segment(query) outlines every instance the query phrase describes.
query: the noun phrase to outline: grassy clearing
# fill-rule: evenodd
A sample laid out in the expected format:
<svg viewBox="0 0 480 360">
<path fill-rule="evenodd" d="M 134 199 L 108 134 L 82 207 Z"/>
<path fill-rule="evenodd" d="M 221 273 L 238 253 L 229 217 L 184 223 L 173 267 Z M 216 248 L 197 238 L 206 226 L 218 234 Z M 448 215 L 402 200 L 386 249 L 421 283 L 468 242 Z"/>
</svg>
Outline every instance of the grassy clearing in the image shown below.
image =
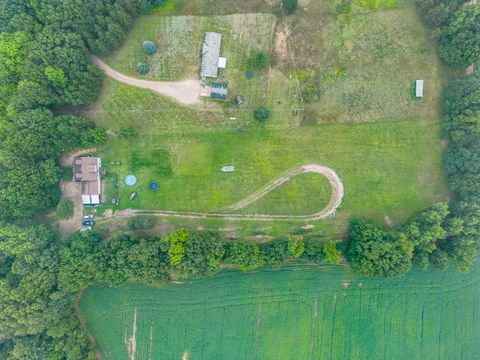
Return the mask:
<svg viewBox="0 0 480 360">
<path fill-rule="evenodd" d="M 442 86 L 452 73 L 440 63 L 435 53 L 435 46 L 417 15 L 413 4 L 408 3 L 404 6 L 383 11 L 372 11 L 356 10 L 350 15 L 331 16 L 320 12 L 318 17 L 303 16 L 287 19 L 277 27 L 275 48 L 280 68 L 305 82 L 312 81 L 305 74 L 304 69 L 311 69 L 310 78 L 315 74 L 320 91 L 319 100 L 305 105 L 307 115 L 312 113 L 317 115 L 317 122 L 336 122 L 367 121 L 420 118 L 425 119 L 436 119 L 438 115 L 438 99 Z M 426 84 L 425 98 L 419 101 L 413 97 L 413 84 L 414 79 L 424 79 Z"/>
<path fill-rule="evenodd" d="M 249 117 L 256 107 L 266 105 L 281 114 L 284 125 L 299 124 L 305 118 L 304 123 L 399 120 L 404 119 L 436 119 L 438 111 L 437 100 L 443 83 L 452 73 L 442 66 L 435 54 L 435 46 L 419 19 L 412 1 L 362 1 L 355 6 L 352 14 L 336 16 L 333 12 L 336 2 L 305 3 L 296 16 L 281 18 L 268 13 L 198 16 L 167 16 L 162 12 L 143 17 L 136 24 L 122 48 L 106 59 L 109 65 L 126 74 L 141 77 L 136 71 L 137 62 L 147 57 L 143 54 L 142 43 L 145 39 L 155 40 L 160 51 L 148 59 L 152 70 L 144 78 L 159 80 L 174 80 L 198 77 L 201 45 L 204 31 L 217 31 L 223 34 L 222 53 L 228 60 L 227 69 L 223 76 L 229 84 L 230 95 L 240 94 L 245 97 L 245 106 L 239 109 L 228 104 L 224 107 L 230 116 Z M 251 55 L 260 48 L 271 54 L 273 67 L 270 71 L 256 72 L 253 80 L 247 82 L 245 75 Z M 310 77 L 317 79 L 320 92 L 318 100 L 304 105 L 300 97 L 303 85 Z M 420 78 L 426 81 L 425 98 L 420 102 L 413 97 L 413 81 Z M 294 109 L 300 109 L 300 118 L 292 115 Z M 389 10 L 366 10 L 385 7 Z"/>
<path fill-rule="evenodd" d="M 165 6 L 164 6 L 153 11 L 158 14 L 169 15 L 220 15 L 240 13 L 248 13 L 271 12 L 273 6 L 278 4 L 279 0 L 244 0 L 240 1 L 234 0 L 222 0 L 221 2 L 209 0 L 169 0 Z"/>
<path fill-rule="evenodd" d="M 132 336 L 133 314 L 137 309 L 136 359 L 180 359 L 185 352 L 189 353 L 189 359 L 272 359 L 280 360 L 331 359 L 475 359 L 477 354 L 477 345 L 480 340 L 478 304 L 480 300 L 480 267 L 478 263 L 469 274 L 433 271 L 413 271 L 401 279 L 368 279 L 357 276 L 342 268 L 291 266 L 275 272 L 263 271 L 248 273 L 224 272 L 215 277 L 193 281 L 182 285 L 169 285 L 162 288 L 133 285 L 116 288 L 99 287 L 86 289 L 80 303 L 81 313 L 89 330 L 95 338 L 104 359 L 128 360 L 128 352 L 123 340 Z"/>
<path fill-rule="evenodd" d="M 449 197 L 442 168 L 442 147 L 439 135 L 437 103 L 443 80 L 451 75 L 441 67 L 426 31 L 420 23 L 411 2 L 397 3 L 387 10 L 372 11 L 355 4 L 353 14 L 338 16 L 333 13 L 336 1 L 320 2 L 304 0 L 297 15 L 281 19 L 270 13 L 258 13 L 206 16 L 206 2 L 191 2 L 181 16 L 170 16 L 172 2 L 160 12 L 139 19 L 123 47 L 106 59 L 109 64 L 122 72 L 133 75 L 136 62 L 143 57 L 142 42 L 148 38 L 156 41 L 159 51 L 151 60 L 152 70 L 146 78 L 172 80 L 197 76 L 200 48 L 204 31 L 217 31 L 223 34 L 222 53 L 228 60 L 227 70 L 219 79 L 229 82 L 229 95 L 241 94 L 246 102 L 240 107 L 206 100 L 197 108 L 183 107 L 156 94 L 106 80 L 100 101 L 89 111 L 99 126 L 109 129 L 133 124 L 141 134 L 135 138 L 111 137 L 99 152 L 110 172 L 117 175 L 120 204 L 115 209 L 135 208 L 209 212 L 219 210 L 245 197 L 287 170 L 308 163 L 324 164 L 336 170 L 345 184 L 346 195 L 337 217 L 315 224 L 314 234 L 334 238 L 342 234 L 351 216 L 368 216 L 391 226 L 401 223 L 418 211 Z M 306 214 L 321 207 L 329 193 L 321 179 L 316 183 L 294 178 L 290 184 L 278 189 L 244 211 L 273 213 Z M 302 231 L 302 224 L 261 223 L 164 219 L 160 226 L 165 229 L 176 225 L 225 229 L 227 235 L 254 236 L 259 242 L 276 235 Z M 261 48 L 272 55 L 272 68 L 254 72 L 253 80 L 245 77 L 251 55 Z M 319 100 L 302 104 L 301 96 L 305 83 L 320 78 Z M 421 102 L 412 97 L 413 81 L 418 78 L 426 79 L 426 96 Z M 253 109 L 266 105 L 272 114 L 263 126 L 252 119 Z M 125 176 L 133 172 L 140 180 L 132 189 L 123 183 Z M 237 171 L 225 175 L 218 170 L 225 165 L 236 165 Z M 153 193 L 146 188 L 151 180 L 160 182 L 160 190 Z M 127 200 L 133 190 L 139 194 L 134 201 Z M 394 3 L 382 1 L 380 8 Z"/>
<path fill-rule="evenodd" d="M 117 209 L 130 208 L 196 211 L 217 211 L 245 197 L 289 169 L 308 163 L 323 164 L 337 170 L 345 185 L 346 195 L 336 225 L 344 229 L 348 216 L 370 216 L 384 222 L 386 216 L 396 225 L 418 211 L 448 197 L 448 192 L 443 179 L 441 144 L 438 123 L 430 121 L 411 121 L 350 124 L 330 124 L 286 129 L 272 119 L 266 127 L 252 121 L 231 121 L 221 113 L 200 110 L 196 111 L 178 105 L 150 92 L 133 88 L 107 80 L 102 100 L 92 112 L 98 124 L 108 129 L 133 124 L 142 131 L 136 138 L 110 137 L 107 144 L 98 151 L 110 173 L 118 174 L 120 203 Z M 316 186 L 302 186 L 294 178 L 291 185 L 296 190 L 285 199 L 281 189 L 276 189 L 270 198 L 264 199 L 268 205 L 278 209 L 284 208 L 286 201 L 294 203 L 304 202 L 305 213 L 319 205 L 318 199 L 325 194 L 320 181 Z M 125 176 L 132 173 L 140 180 L 135 187 L 127 187 L 123 182 Z M 152 179 L 160 183 L 159 191 L 152 193 L 146 188 Z M 237 169 L 234 173 L 224 174 L 219 169 L 225 165 L 235 165 Z M 292 213 L 300 212 L 300 207 L 293 205 L 284 209 Z M 134 201 L 127 200 L 133 190 L 139 194 Z M 260 203 L 255 206 L 267 206 Z"/>
<path fill-rule="evenodd" d="M 276 214 L 280 215 L 287 214 L 297 215 L 312 214 L 322 209 L 329 203 L 331 194 L 331 189 L 327 179 L 325 177 L 314 174 L 307 173 L 296 177 L 290 182 L 283 185 L 273 192 L 267 195 L 255 203 L 244 209 L 243 213 L 250 214 Z"/>
<path fill-rule="evenodd" d="M 406 1 L 404 0 L 357 0 L 357 4 L 362 7 L 372 10 L 376 10 L 382 8 L 386 9 L 400 6 Z"/>
</svg>

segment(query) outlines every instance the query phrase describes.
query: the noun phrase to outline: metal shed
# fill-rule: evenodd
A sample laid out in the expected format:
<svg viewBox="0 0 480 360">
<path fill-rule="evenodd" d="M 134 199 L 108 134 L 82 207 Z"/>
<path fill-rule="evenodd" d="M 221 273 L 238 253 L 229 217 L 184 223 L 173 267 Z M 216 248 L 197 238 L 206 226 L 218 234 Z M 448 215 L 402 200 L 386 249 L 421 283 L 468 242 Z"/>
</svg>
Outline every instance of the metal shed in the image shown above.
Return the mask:
<svg viewBox="0 0 480 360">
<path fill-rule="evenodd" d="M 228 89 L 227 84 L 223 83 L 213 83 L 211 87 L 211 98 L 216 99 L 222 100 L 226 100 L 227 96 Z"/>
</svg>

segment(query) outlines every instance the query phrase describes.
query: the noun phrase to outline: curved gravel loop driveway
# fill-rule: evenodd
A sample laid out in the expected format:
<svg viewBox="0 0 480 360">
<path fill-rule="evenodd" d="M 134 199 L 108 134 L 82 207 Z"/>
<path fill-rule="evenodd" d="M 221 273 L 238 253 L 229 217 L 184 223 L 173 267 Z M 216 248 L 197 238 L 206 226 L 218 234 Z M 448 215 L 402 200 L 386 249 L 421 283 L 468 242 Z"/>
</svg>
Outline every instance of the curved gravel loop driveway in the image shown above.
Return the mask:
<svg viewBox="0 0 480 360">
<path fill-rule="evenodd" d="M 307 164 L 289 171 L 280 176 L 252 194 L 226 208 L 220 212 L 205 213 L 201 212 L 191 212 L 160 210 L 148 210 L 128 209 L 118 212 L 111 216 L 104 218 L 104 220 L 125 218 L 135 216 L 148 216 L 171 217 L 205 219 L 222 218 L 228 220 L 283 221 L 290 221 L 294 220 L 307 221 L 320 220 L 334 215 L 341 203 L 344 195 L 344 188 L 343 184 L 335 171 L 327 167 L 316 164 Z M 330 200 L 326 207 L 313 214 L 307 215 L 279 215 L 257 214 L 239 214 L 233 213 L 247 207 L 278 187 L 289 181 L 294 177 L 304 173 L 315 173 L 324 176 L 328 179 L 332 192 Z"/>
</svg>

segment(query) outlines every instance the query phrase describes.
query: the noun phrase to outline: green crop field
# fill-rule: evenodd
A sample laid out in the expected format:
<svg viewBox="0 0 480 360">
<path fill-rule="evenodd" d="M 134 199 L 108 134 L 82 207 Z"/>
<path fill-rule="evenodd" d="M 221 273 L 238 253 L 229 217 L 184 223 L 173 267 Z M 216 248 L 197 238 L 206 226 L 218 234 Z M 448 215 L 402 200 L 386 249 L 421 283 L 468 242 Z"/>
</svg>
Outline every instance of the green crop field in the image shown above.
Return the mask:
<svg viewBox="0 0 480 360">
<path fill-rule="evenodd" d="M 413 271 L 401 279 L 362 278 L 343 268 L 335 267 L 288 266 L 279 271 L 224 272 L 212 278 L 193 280 L 180 284 L 171 284 L 161 289 L 137 284 L 117 288 L 99 287 L 86 289 L 80 303 L 81 313 L 105 360 L 188 359 L 306 360 L 311 359 L 408 359 L 469 360 L 477 358 L 480 338 L 480 263 L 468 275 L 449 271 Z M 136 349 L 133 357 L 131 348 L 134 343 Z"/>
</svg>

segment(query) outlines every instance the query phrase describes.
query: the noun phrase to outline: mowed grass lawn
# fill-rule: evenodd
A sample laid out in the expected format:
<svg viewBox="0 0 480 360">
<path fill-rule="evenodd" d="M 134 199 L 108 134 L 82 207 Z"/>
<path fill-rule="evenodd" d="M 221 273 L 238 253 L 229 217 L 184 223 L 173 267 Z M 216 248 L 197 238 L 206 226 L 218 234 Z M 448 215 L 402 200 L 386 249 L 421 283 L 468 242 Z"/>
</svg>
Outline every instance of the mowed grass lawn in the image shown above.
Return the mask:
<svg viewBox="0 0 480 360">
<path fill-rule="evenodd" d="M 437 122 L 420 120 L 377 122 L 353 124 L 325 124 L 312 127 L 293 127 L 289 129 L 258 124 L 252 121 L 244 127 L 220 114 L 185 108 L 151 92 L 126 86 L 107 79 L 103 97 L 93 113 L 99 126 L 110 129 L 120 126 L 135 125 L 141 133 L 136 137 L 111 136 L 106 144 L 97 151 L 110 172 L 118 175 L 120 204 L 116 209 L 132 208 L 195 211 L 217 211 L 243 198 L 291 168 L 310 163 L 317 163 L 331 167 L 338 173 L 345 185 L 346 193 L 340 212 L 343 222 L 349 216 L 370 216 L 383 222 L 387 216 L 394 224 L 404 221 L 414 213 L 448 197 L 442 167 L 442 148 Z M 253 213 L 272 207 L 271 213 L 307 214 L 324 205 L 330 191 L 326 181 L 320 178 L 315 186 L 307 185 L 315 174 L 307 180 L 297 178 L 277 189 L 252 208 Z M 129 174 L 134 174 L 139 180 L 136 186 L 128 188 L 122 180 Z M 220 167 L 233 164 L 237 170 L 232 173 L 221 173 Z M 154 180 L 161 185 L 157 192 L 148 191 L 148 183 Z M 132 191 L 139 193 L 133 201 L 128 200 Z M 303 212 L 297 202 L 305 204 Z"/>
<path fill-rule="evenodd" d="M 129 359 L 128 342 L 132 340 L 135 325 L 136 359 L 203 359 L 242 360 L 263 359 L 267 360 L 373 359 L 406 359 L 471 360 L 477 358 L 480 335 L 478 305 L 480 301 L 480 267 L 478 263 L 469 274 L 447 271 L 430 270 L 423 272 L 417 269 L 401 278 L 364 278 L 339 267 L 290 266 L 278 271 L 257 271 L 249 273 L 223 272 L 217 276 L 158 288 L 135 284 L 118 288 L 100 287 L 87 289 L 80 301 L 81 313 L 105 360 L 118 360 Z"/>
</svg>

